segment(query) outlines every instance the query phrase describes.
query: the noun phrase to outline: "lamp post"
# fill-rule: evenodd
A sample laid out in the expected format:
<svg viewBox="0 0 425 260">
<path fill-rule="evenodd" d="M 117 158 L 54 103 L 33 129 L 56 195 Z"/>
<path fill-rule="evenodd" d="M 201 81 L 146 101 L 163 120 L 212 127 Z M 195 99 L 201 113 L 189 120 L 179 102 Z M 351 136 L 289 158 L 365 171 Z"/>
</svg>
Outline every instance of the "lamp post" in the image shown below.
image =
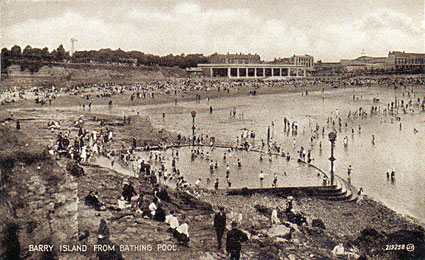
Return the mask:
<svg viewBox="0 0 425 260">
<path fill-rule="evenodd" d="M 192 121 L 192 144 L 194 147 L 195 143 L 195 128 L 196 130 L 195 123 L 196 111 L 192 111 L 191 114 L 193 120 Z"/>
<path fill-rule="evenodd" d="M 331 143 L 331 157 L 329 159 L 331 163 L 331 171 L 330 169 L 331 177 L 331 185 L 335 184 L 334 183 L 334 162 L 336 159 L 334 157 L 334 147 L 337 135 L 335 131 L 334 133 L 333 131 L 328 134 L 329 140 Z"/>
<path fill-rule="evenodd" d="M 267 144 L 270 149 L 270 126 L 268 126 L 267 131 Z"/>
</svg>

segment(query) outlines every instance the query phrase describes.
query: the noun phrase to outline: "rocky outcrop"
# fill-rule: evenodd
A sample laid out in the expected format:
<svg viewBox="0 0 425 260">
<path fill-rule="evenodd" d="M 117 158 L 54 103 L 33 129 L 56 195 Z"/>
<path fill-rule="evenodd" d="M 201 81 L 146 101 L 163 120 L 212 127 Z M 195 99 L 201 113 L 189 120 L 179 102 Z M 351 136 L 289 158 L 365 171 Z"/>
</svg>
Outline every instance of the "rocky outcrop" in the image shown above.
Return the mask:
<svg viewBox="0 0 425 260">
<path fill-rule="evenodd" d="M 3 161 L 0 162 L 7 177 L 1 193 L 2 201 L 0 205 L 0 241 L 6 236 L 10 236 L 13 232 L 8 232 L 10 226 L 15 226 L 21 251 L 19 257 L 30 259 L 43 259 L 45 253 L 29 250 L 30 245 L 51 244 L 58 246 L 76 239 L 78 235 L 78 185 L 74 178 L 63 169 L 54 161 L 48 157 L 42 157 L 42 153 L 36 152 L 44 149 L 36 149 L 38 145 L 26 143 L 26 137 L 9 129 L 8 131 L 1 131 L 0 139 L 5 140 L 2 145 L 11 148 L 6 152 L 2 149 Z M 9 251 L 11 245 L 2 244 L 2 251 Z M 13 160 L 13 164 L 4 164 L 6 157 L 8 161 Z M 34 146 L 34 149 L 25 149 L 30 146 Z"/>
</svg>

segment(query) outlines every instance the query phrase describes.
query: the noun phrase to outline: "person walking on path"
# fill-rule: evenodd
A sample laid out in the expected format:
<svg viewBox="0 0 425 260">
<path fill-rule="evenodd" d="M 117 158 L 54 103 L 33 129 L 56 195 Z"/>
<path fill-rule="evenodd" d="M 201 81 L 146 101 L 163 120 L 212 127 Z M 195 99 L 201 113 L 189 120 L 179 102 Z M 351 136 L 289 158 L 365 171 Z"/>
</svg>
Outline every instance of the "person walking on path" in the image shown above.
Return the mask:
<svg viewBox="0 0 425 260">
<path fill-rule="evenodd" d="M 225 230 L 226 224 L 226 214 L 224 211 L 224 207 L 220 206 L 219 209 L 219 211 L 215 214 L 214 221 L 214 226 L 216 231 L 218 244 L 218 249 L 221 250 L 222 240 L 223 235 Z"/>
<path fill-rule="evenodd" d="M 232 229 L 227 233 L 226 247 L 226 251 L 230 254 L 230 260 L 239 260 L 240 258 L 241 244 L 242 243 L 248 240 L 248 236 L 243 232 L 237 228 L 237 224 L 236 222 L 232 222 L 231 227 L 232 225 Z"/>
</svg>

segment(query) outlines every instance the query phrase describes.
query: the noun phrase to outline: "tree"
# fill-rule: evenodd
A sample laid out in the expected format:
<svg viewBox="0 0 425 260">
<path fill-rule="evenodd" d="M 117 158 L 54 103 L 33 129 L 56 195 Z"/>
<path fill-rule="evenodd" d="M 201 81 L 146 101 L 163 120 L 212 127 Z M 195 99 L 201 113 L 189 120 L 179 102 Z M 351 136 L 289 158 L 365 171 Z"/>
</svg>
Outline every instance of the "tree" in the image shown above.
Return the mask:
<svg viewBox="0 0 425 260">
<path fill-rule="evenodd" d="M 1 75 L 7 75 L 7 67 L 11 65 L 10 58 L 10 52 L 7 48 L 3 48 L 1 51 Z"/>
<path fill-rule="evenodd" d="M 66 59 L 69 59 L 69 52 L 66 52 L 62 44 L 56 49 L 56 55 L 52 57 L 57 61 L 62 61 Z"/>
<path fill-rule="evenodd" d="M 52 56 L 47 47 L 46 47 L 42 49 L 41 54 L 42 60 L 48 61 L 52 61 Z"/>
<path fill-rule="evenodd" d="M 22 51 L 20 46 L 18 45 L 14 45 L 11 49 L 11 54 L 12 58 L 17 58 L 21 56 L 21 51 Z"/>
<path fill-rule="evenodd" d="M 22 53 L 24 57 L 25 56 L 30 56 L 32 52 L 32 47 L 29 45 L 27 45 L 24 49 Z"/>
</svg>

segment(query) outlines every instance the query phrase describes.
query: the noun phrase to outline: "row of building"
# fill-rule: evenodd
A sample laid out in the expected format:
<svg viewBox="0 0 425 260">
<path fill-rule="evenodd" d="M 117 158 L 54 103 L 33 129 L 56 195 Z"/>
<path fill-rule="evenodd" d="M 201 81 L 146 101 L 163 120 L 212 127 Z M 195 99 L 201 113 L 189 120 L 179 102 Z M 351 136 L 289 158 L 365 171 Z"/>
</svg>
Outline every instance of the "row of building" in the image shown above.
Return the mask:
<svg viewBox="0 0 425 260">
<path fill-rule="evenodd" d="M 279 58 L 269 62 L 263 62 L 258 54 L 245 54 L 241 53 L 237 54 L 221 54 L 215 53 L 209 56 L 209 64 L 198 64 L 198 68 L 192 68 L 187 70 L 189 73 L 212 77 L 243 78 L 267 78 L 290 77 L 305 77 L 309 75 L 329 75 L 341 73 L 372 72 L 372 71 L 393 72 L 402 72 L 423 73 L 425 70 L 425 53 L 409 53 L 397 51 L 389 52 L 388 57 L 378 57 L 362 56 L 355 59 L 343 59 L 338 62 L 314 62 L 314 57 L 310 55 L 294 55 L 288 58 Z"/>
</svg>

